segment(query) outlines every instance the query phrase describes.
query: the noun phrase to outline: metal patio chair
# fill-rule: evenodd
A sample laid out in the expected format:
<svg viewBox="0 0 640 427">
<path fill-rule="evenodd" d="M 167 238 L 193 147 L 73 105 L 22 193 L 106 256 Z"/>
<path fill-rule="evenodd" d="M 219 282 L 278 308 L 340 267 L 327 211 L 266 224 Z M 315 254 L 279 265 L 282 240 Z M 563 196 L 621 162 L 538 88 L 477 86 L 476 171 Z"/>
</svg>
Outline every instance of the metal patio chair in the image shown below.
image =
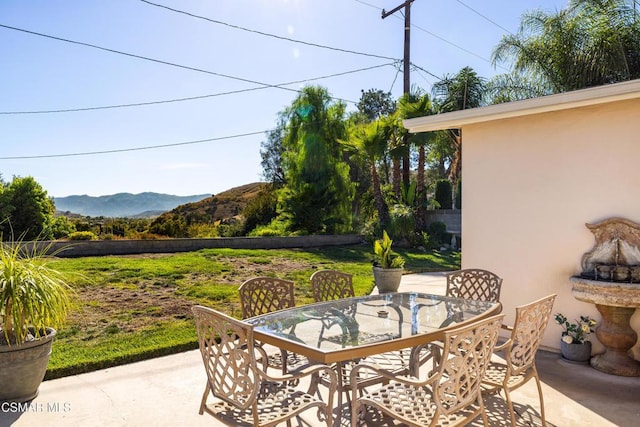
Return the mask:
<svg viewBox="0 0 640 427">
<path fill-rule="evenodd" d="M 238 289 L 240 299 L 242 314 L 244 319 L 295 306 L 294 287 L 294 282 L 282 279 L 271 277 L 257 277 L 246 280 Z M 283 374 L 287 373 L 290 369 L 296 369 L 309 363 L 305 357 L 280 349 L 278 353 L 268 355 L 268 366 L 278 369 L 281 369 Z M 291 330 L 288 334 L 295 335 L 295 331 Z"/>
<path fill-rule="evenodd" d="M 351 427 L 359 425 L 367 407 L 373 408 L 407 425 L 416 427 L 437 426 L 464 426 L 481 415 L 486 427 L 488 420 L 481 394 L 481 382 L 493 351 L 504 315 L 497 315 L 466 326 L 445 332 L 442 358 L 438 366 L 432 371 L 421 370 L 416 376 L 399 376 L 373 365 L 361 363 L 354 367 L 351 372 L 353 393 L 357 391 L 355 381 L 362 371 L 372 371 L 389 382 L 373 392 L 366 392 L 357 399 L 352 400 Z"/>
<path fill-rule="evenodd" d="M 315 302 L 322 302 L 351 297 L 355 296 L 351 274 L 333 270 L 320 270 L 313 273 L 310 278 L 312 291 Z M 367 357 L 362 360 L 377 364 L 399 374 L 408 372 L 409 366 L 410 350 L 394 352 L 389 352 Z M 339 374 L 338 381 L 338 388 L 341 392 L 338 404 L 342 404 L 342 391 L 347 395 L 347 401 L 350 401 L 350 372 L 356 361 L 345 363 L 338 363 L 334 367 Z M 358 387 L 363 388 L 383 381 L 382 377 L 374 375 L 367 376 L 363 375 L 358 378 Z M 321 327 L 320 340 L 323 340 L 324 331 L 333 327 L 334 323 L 323 322 Z M 349 312 L 344 316 L 356 316 L 355 307 Z"/>
<path fill-rule="evenodd" d="M 503 326 L 511 332 L 511 337 L 503 344 L 498 346 L 494 349 L 504 355 L 504 362 L 492 360 L 482 382 L 483 393 L 489 394 L 498 393 L 503 389 L 510 414 L 511 425 L 516 426 L 515 414 L 510 394 L 514 390 L 528 382 L 531 378 L 535 378 L 539 396 L 542 427 L 546 425 L 542 390 L 540 380 L 535 363 L 535 356 L 550 318 L 552 309 L 556 295 L 552 294 L 536 301 L 516 308 L 516 318 L 513 327 Z"/>
<path fill-rule="evenodd" d="M 494 273 L 487 270 L 479 269 L 464 269 L 449 273 L 446 277 L 446 296 L 492 302 L 499 302 L 501 287 L 503 279 Z"/>
<path fill-rule="evenodd" d="M 315 302 L 328 301 L 356 296 L 354 290 L 352 283 L 352 276 L 351 274 L 333 270 L 320 270 L 313 273 L 310 278 L 312 291 Z"/>
<path fill-rule="evenodd" d="M 295 374 L 286 374 L 281 377 L 271 376 L 257 364 L 256 352 L 261 353 L 264 361 L 266 356 L 261 348 L 254 345 L 253 326 L 206 307 L 196 306 L 191 309 L 194 314 L 200 351 L 207 376 L 207 384 L 201 402 L 199 413 L 207 412 L 226 424 L 234 426 L 274 426 L 285 421 L 289 423 L 292 418 L 309 409 L 317 408 L 319 419 L 323 418 L 328 427 L 333 424 L 332 413 L 333 397 L 337 384 L 336 374 L 330 368 L 319 365 L 302 370 Z M 326 378 L 329 389 L 326 403 L 308 391 L 301 390 L 294 385 L 301 385 L 300 379 L 308 377 L 311 385 L 318 374 Z M 216 402 L 207 405 L 209 394 L 217 398 Z"/>
</svg>

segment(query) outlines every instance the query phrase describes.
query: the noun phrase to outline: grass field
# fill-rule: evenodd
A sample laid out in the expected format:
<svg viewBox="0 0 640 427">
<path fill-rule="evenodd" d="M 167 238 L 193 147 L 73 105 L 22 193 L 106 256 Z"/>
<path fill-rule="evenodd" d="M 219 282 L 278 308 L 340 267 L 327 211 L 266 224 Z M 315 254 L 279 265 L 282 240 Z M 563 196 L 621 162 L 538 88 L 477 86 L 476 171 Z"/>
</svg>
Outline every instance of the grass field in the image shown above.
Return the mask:
<svg viewBox="0 0 640 427">
<path fill-rule="evenodd" d="M 335 269 L 353 274 L 354 287 L 357 295 L 369 294 L 373 288 L 371 245 L 353 246 L 298 250 L 255 250 L 209 249 L 186 253 L 56 259 L 50 265 L 68 274 L 69 280 L 75 290 L 74 307 L 66 325 L 58 331 L 46 377 L 48 379 L 85 372 L 195 348 L 197 343 L 190 307 L 196 304 L 205 305 L 239 318 L 241 314 L 237 288 L 247 279 L 259 276 L 273 276 L 294 281 L 296 285 L 296 305 L 313 302 L 308 278 L 318 269 Z M 398 250 L 406 259 L 405 271 L 413 272 L 452 270 L 459 268 L 460 258 L 457 252 Z"/>
</svg>

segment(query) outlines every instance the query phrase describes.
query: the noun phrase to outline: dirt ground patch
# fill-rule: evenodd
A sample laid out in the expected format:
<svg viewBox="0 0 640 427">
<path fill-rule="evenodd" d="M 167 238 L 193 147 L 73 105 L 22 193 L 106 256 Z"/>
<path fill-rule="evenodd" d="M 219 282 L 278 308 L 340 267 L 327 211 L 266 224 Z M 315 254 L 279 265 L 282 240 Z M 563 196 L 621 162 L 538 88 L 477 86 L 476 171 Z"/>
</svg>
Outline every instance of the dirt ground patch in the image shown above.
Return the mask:
<svg viewBox="0 0 640 427">
<path fill-rule="evenodd" d="M 191 308 L 194 304 L 194 300 L 182 294 L 189 285 L 177 285 L 177 279 L 164 278 L 154 279 L 130 279 L 107 285 L 93 285 L 80 288 L 76 296 L 77 305 L 68 318 L 68 325 L 72 328 L 79 339 L 91 339 L 97 336 L 119 332 L 136 332 L 151 325 L 174 319 L 185 319 L 191 316 Z M 233 288 L 226 291 L 232 293 L 247 279 L 260 276 L 286 276 L 290 273 L 311 268 L 308 263 L 282 258 L 273 258 L 263 262 L 259 260 L 246 258 L 217 257 L 216 261 L 224 264 L 229 267 L 220 274 L 213 277 L 197 272 L 185 275 L 180 281 L 194 284 L 209 283 L 214 286 L 226 285 Z M 227 313 L 239 313 L 239 301 L 224 302 Z M 166 254 L 127 255 L 127 258 L 166 258 Z"/>
</svg>

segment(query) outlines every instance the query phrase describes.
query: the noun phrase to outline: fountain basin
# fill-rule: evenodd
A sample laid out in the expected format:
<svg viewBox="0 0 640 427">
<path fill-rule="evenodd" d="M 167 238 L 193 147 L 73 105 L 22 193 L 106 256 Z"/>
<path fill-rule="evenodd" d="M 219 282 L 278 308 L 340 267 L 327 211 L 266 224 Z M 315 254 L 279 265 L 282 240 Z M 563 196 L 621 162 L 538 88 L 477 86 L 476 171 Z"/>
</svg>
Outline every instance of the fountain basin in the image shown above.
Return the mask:
<svg viewBox="0 0 640 427">
<path fill-rule="evenodd" d="M 640 307 L 640 284 L 635 283 L 613 282 L 588 279 L 583 277 L 575 276 L 570 278 L 573 285 L 572 292 L 575 298 L 581 301 L 601 305 L 634 308 Z"/>
<path fill-rule="evenodd" d="M 629 355 L 629 351 L 635 344 L 637 340 L 637 335 L 630 325 L 630 320 L 635 311 L 640 305 L 640 285 L 635 284 L 586 279 L 582 277 L 571 277 L 573 295 L 578 300 L 594 304 L 603 318 L 596 330 L 596 336 L 605 348 L 605 352 L 592 357 L 590 362 L 591 366 L 600 371 L 615 375 L 626 376 L 640 376 L 640 363 Z"/>
</svg>

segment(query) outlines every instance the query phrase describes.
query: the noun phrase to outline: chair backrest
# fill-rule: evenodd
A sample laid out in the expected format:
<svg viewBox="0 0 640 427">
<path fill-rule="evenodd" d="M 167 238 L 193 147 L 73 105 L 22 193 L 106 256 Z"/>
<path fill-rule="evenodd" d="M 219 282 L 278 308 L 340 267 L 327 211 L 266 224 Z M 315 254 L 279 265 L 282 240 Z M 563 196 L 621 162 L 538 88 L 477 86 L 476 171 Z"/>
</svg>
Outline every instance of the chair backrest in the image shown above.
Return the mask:
<svg viewBox="0 0 640 427">
<path fill-rule="evenodd" d="M 437 374 L 439 378 L 434 382 L 434 391 L 435 403 L 439 411 L 446 415 L 452 414 L 465 408 L 481 398 L 481 383 L 496 344 L 504 315 L 497 315 L 444 333 L 444 344 L 441 363 Z"/>
<path fill-rule="evenodd" d="M 535 356 L 551 316 L 551 314 L 556 294 L 553 294 L 523 306 L 516 307 L 516 317 L 511 336 L 511 344 L 506 350 L 505 358 L 512 375 L 516 375 L 529 369 L 535 363 Z"/>
<path fill-rule="evenodd" d="M 294 282 L 277 278 L 267 277 L 260 277 L 247 280 L 239 287 L 239 292 L 243 318 L 246 318 L 268 313 L 274 311 L 295 306 L 294 289 Z"/>
<path fill-rule="evenodd" d="M 255 405 L 260 385 L 260 379 L 257 372 L 254 349 L 253 326 L 234 319 L 222 313 L 203 306 L 195 306 L 191 309 L 194 314 L 199 346 L 211 392 L 217 397 L 243 409 L 247 409 Z"/>
<path fill-rule="evenodd" d="M 310 278 L 312 291 L 315 302 L 327 301 L 351 297 L 354 297 L 355 295 L 352 283 L 352 275 L 350 274 L 334 270 L 320 270 L 313 273 Z"/>
<path fill-rule="evenodd" d="M 446 277 L 447 286 L 446 291 L 447 296 L 491 302 L 499 302 L 502 279 L 494 273 L 481 269 L 465 269 L 449 273 Z"/>
</svg>

